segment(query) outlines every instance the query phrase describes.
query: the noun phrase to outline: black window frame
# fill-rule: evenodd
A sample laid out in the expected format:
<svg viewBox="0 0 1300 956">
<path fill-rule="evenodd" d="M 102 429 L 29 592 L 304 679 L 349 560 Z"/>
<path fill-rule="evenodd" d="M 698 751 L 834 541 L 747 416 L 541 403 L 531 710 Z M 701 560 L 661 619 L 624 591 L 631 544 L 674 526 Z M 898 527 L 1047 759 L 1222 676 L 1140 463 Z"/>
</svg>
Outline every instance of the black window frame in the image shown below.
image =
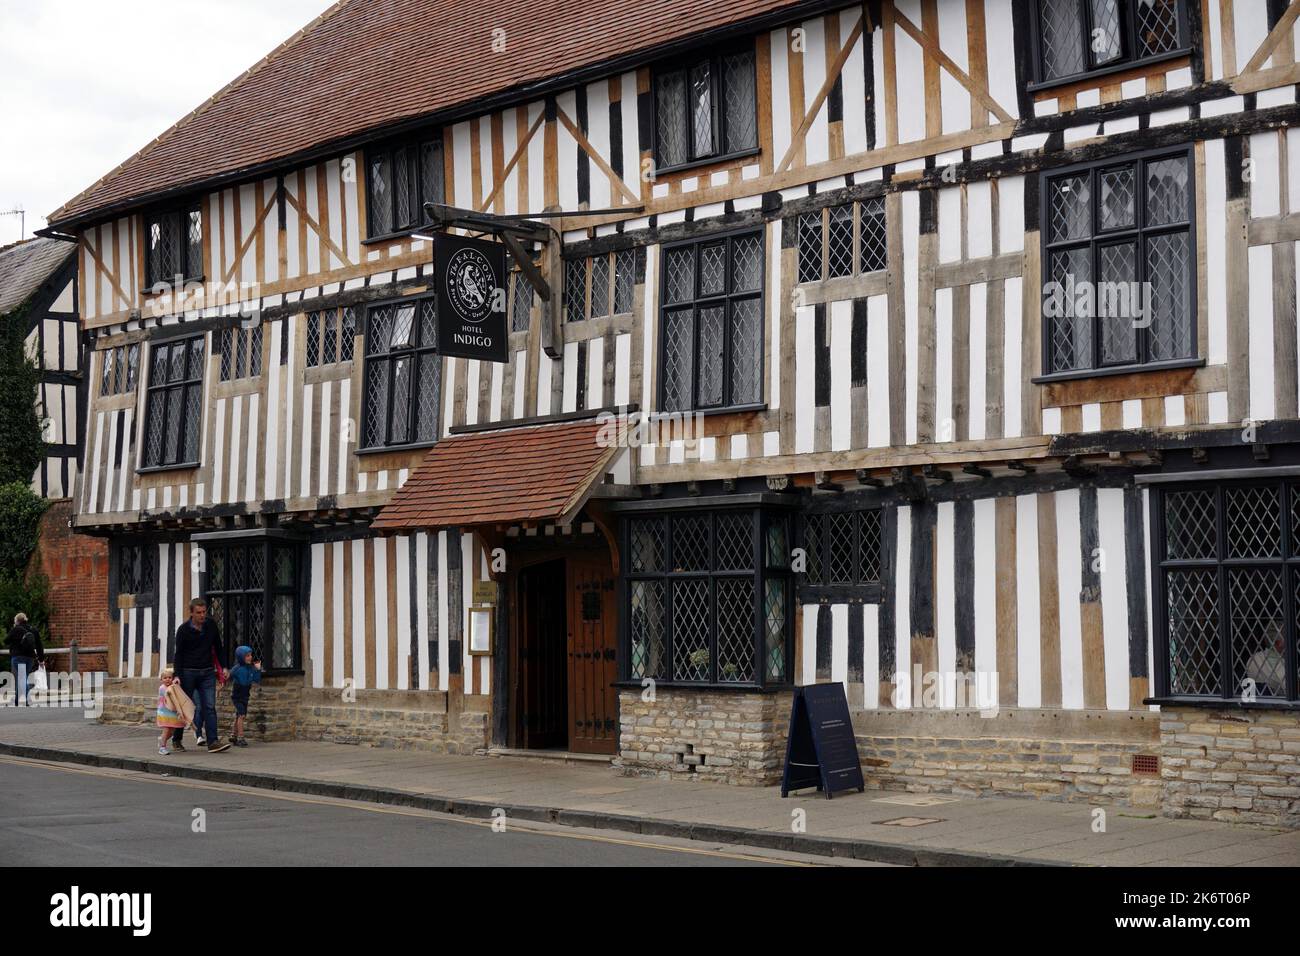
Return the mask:
<svg viewBox="0 0 1300 956">
<path fill-rule="evenodd" d="M 785 220 L 783 228 L 794 230 L 796 253 L 796 279 L 798 285 L 884 273 L 888 267 L 888 239 L 887 206 L 882 196 L 834 204 L 796 214 Z M 850 272 L 832 274 L 830 258 L 832 215 L 848 207 L 851 213 L 851 233 L 849 255 Z M 880 221 L 879 235 L 874 227 L 869 237 L 865 224 L 868 218 Z M 816 256 L 816 275 L 808 274 L 809 252 Z"/>
<path fill-rule="evenodd" d="M 666 412 L 703 412 L 708 414 L 763 409 L 766 403 L 766 321 L 767 246 L 765 229 L 761 226 L 711 234 L 660 245 L 659 286 L 656 404 L 660 410 Z M 755 373 L 758 390 L 757 400 L 734 402 L 734 384 L 732 370 L 733 337 L 732 308 L 734 302 L 756 300 L 758 304 L 758 363 Z M 665 372 L 668 343 L 666 317 L 668 313 L 680 311 L 687 306 L 692 310 L 692 354 L 690 400 L 684 407 L 671 408 L 667 405 Z M 719 304 L 724 306 L 724 343 L 722 353 L 722 398 L 718 405 L 701 405 L 699 398 L 699 313 L 702 308 Z M 695 247 L 692 299 L 668 302 L 667 270 L 670 253 L 688 247 Z M 733 292 L 733 252 L 736 240 L 757 236 L 759 246 L 757 287 L 753 290 Z M 716 295 L 701 295 L 700 251 L 721 241 L 726 243 L 726 256 L 723 268 L 725 277 L 724 292 Z"/>
<path fill-rule="evenodd" d="M 770 691 L 788 688 L 794 684 L 796 577 L 791 565 L 790 545 L 795 527 L 795 512 L 785 508 L 751 504 L 731 505 L 718 504 L 707 507 L 685 505 L 624 514 L 619 537 L 624 558 L 620 563 L 619 679 L 622 685 L 640 687 L 647 679 L 660 686 L 720 690 Z M 720 662 L 718 598 L 719 582 L 752 581 L 753 632 L 749 635 L 751 672 L 730 680 L 719 676 L 726 666 Z M 677 677 L 677 621 L 674 582 L 706 582 L 708 613 L 702 618 L 708 629 L 705 648 L 709 651 L 708 677 L 700 681 Z M 634 667 L 634 595 L 637 583 L 656 582 L 662 583 L 661 602 L 663 621 L 661 656 L 663 671 L 657 675 Z M 680 518 L 708 521 L 708 569 L 690 570 L 670 567 L 676 562 L 674 522 Z M 750 516 L 750 568 L 735 569 L 720 568 L 717 527 L 720 520 L 738 515 Z M 658 523 L 662 529 L 661 568 L 637 568 L 633 538 L 640 522 Z M 781 673 L 774 677 L 768 665 L 772 650 L 768 640 L 767 592 L 769 583 L 783 595 L 782 639 L 779 648 Z"/>
<path fill-rule="evenodd" d="M 443 357 L 438 349 L 437 334 L 436 298 L 432 293 L 378 301 L 367 304 L 364 320 L 364 340 L 362 377 L 361 434 L 360 454 L 404 449 L 427 448 L 437 443 L 442 428 L 444 369 Z M 382 352 L 372 351 L 375 312 L 379 309 L 413 305 L 415 309 L 410 344 L 394 350 L 390 347 Z M 436 368 L 436 391 L 433 410 L 433 438 L 409 440 L 417 431 L 419 369 L 424 361 L 432 361 Z M 408 441 L 393 441 L 394 370 L 398 362 L 404 359 L 412 359 L 413 376 L 410 388 L 406 422 Z M 384 440 L 376 441 L 370 422 L 370 378 L 382 362 L 388 380 L 383 393 L 386 404 L 383 419 Z M 433 344 L 423 342 L 425 329 L 421 313 L 427 306 L 432 316 Z"/>
<path fill-rule="evenodd" d="M 656 176 L 758 154 L 761 150 L 758 120 L 758 104 L 761 93 L 758 88 L 758 48 L 754 38 L 709 52 L 699 51 L 660 62 L 653 67 L 650 90 L 650 136 Z M 689 76 L 692 68 L 702 63 L 708 63 L 710 83 L 711 141 L 714 147 L 709 153 L 696 153 L 693 133 L 688 122 L 685 160 L 669 164 L 662 162 L 659 123 L 660 85 L 666 77 L 679 73 L 683 75 L 683 97 L 685 101 L 685 117 L 691 117 Z M 753 104 L 754 146 L 728 151 L 721 148 L 726 141 L 725 92 L 723 88 L 723 59 L 748 53 L 753 73 L 754 100 Z"/>
<path fill-rule="evenodd" d="M 1193 145 L 1189 144 L 1131 153 L 1041 171 L 1038 175 L 1041 289 L 1040 305 L 1041 333 L 1040 375 L 1031 379 L 1036 383 L 1204 365 L 1197 316 L 1198 307 L 1196 167 Z M 1091 332 L 1091 366 L 1056 370 L 1052 360 L 1052 318 L 1043 307 L 1048 299 L 1047 286 L 1052 283 L 1051 254 L 1062 249 L 1087 246 L 1090 255 L 1092 282 L 1096 282 L 1098 249 L 1128 239 L 1137 245 L 1136 284 L 1144 288 L 1148 273 L 1146 243 L 1149 237 L 1182 233 L 1187 236 L 1187 315 L 1191 345 L 1187 357 L 1150 359 L 1150 325 L 1135 329 L 1137 361 L 1108 363 L 1101 362 L 1102 336 L 1099 304 L 1094 293 Z M 1149 163 L 1172 158 L 1182 158 L 1187 168 L 1187 219 L 1179 223 L 1147 225 L 1145 170 Z M 1090 178 L 1089 218 L 1090 232 L 1088 238 L 1051 240 L 1051 183 L 1086 171 Z M 1099 224 L 1101 197 L 1098 180 L 1103 172 L 1130 165 L 1135 169 L 1134 227 L 1102 229 Z"/>
<path fill-rule="evenodd" d="M 364 151 L 365 175 L 365 198 L 367 217 L 367 243 L 404 236 L 429 226 L 430 220 L 422 207 L 425 202 L 443 203 L 446 189 L 444 142 L 441 129 L 433 129 L 397 139 L 369 145 Z M 387 160 L 389 194 L 386 224 L 390 227 L 384 231 L 376 231 L 376 224 L 379 220 L 372 173 L 375 161 L 382 158 Z M 408 170 L 415 169 L 416 175 L 408 174 L 408 190 L 405 200 L 411 219 L 407 224 L 398 223 L 399 201 L 395 172 L 398 155 L 405 153 Z M 436 187 L 431 196 L 425 182 L 423 153 L 426 147 L 431 148 L 436 156 Z"/>
<path fill-rule="evenodd" d="M 156 271 L 159 267 L 152 249 L 153 228 L 157 226 L 161 237 L 165 228 L 170 228 L 177 245 L 172 254 L 183 266 L 180 282 L 202 282 L 205 278 L 205 269 L 203 249 L 203 238 L 206 230 L 201 200 L 194 200 L 183 205 L 152 210 L 143 216 L 145 287 L 148 292 L 158 288 L 173 288 L 178 284 L 175 270 L 168 275 L 158 275 Z M 188 240 L 191 217 L 198 217 L 199 235 L 197 248 Z"/>
<path fill-rule="evenodd" d="M 360 322 L 361 307 L 357 306 L 343 306 L 304 312 L 306 326 L 305 367 L 309 368 L 339 365 L 352 362 L 354 358 L 355 340 Z"/>
<path fill-rule="evenodd" d="M 102 351 L 103 357 L 100 376 L 99 397 L 107 397 L 135 392 L 138 382 L 140 346 L 139 342 L 121 346 L 111 347 Z"/>
<path fill-rule="evenodd" d="M 634 311 L 636 298 L 637 249 L 631 247 L 590 256 L 564 259 L 564 319 L 566 323 L 630 314 Z M 603 271 L 603 280 L 599 285 L 605 306 L 599 310 L 597 274 Z M 598 269 L 597 261 L 603 263 Z M 619 309 L 625 303 L 627 308 Z"/>
<path fill-rule="evenodd" d="M 137 605 L 151 605 L 156 598 L 158 582 L 158 550 L 156 544 L 149 542 L 124 542 L 117 545 L 117 562 L 115 586 L 115 595 L 135 595 Z"/>
<path fill-rule="evenodd" d="M 193 335 L 152 342 L 150 347 L 143 419 L 143 440 L 140 473 L 198 467 L 202 457 L 202 429 L 204 410 L 204 385 L 208 356 L 206 334 Z M 185 352 L 186 371 L 184 378 L 173 381 L 169 375 L 168 380 L 161 383 L 155 381 L 155 351 L 165 348 L 169 350 L 182 347 Z M 178 458 L 174 461 L 166 461 L 166 446 L 168 433 L 172 425 L 170 404 L 166 395 L 178 389 L 181 393 L 181 424 L 176 443 Z M 160 430 L 160 454 L 163 460 L 153 461 L 150 454 L 153 417 L 157 412 L 153 399 L 156 394 L 162 394 L 161 408 L 164 418 Z M 185 455 L 186 437 L 191 426 L 194 430 L 194 458 Z M 197 417 L 191 422 L 189 396 L 191 389 L 197 389 Z M 197 369 L 190 369 L 194 359 L 192 347 L 195 341 L 203 343 Z M 165 362 L 165 367 L 170 370 L 172 366 L 170 359 Z"/>
<path fill-rule="evenodd" d="M 883 581 L 888 571 L 888 555 L 885 540 L 885 515 L 882 505 L 864 505 L 836 501 L 827 503 L 810 503 L 800 516 L 798 545 L 805 551 L 804 571 L 799 576 L 799 596 L 801 603 L 880 603 L 884 592 Z M 853 559 L 853 573 L 840 577 L 833 574 L 832 554 L 835 546 L 836 522 L 849 522 L 850 548 Z M 864 538 L 873 556 L 874 568 L 866 568 Z"/>
<path fill-rule="evenodd" d="M 1089 79 L 1184 57 L 1192 53 L 1192 26 L 1189 20 L 1189 6 L 1185 0 L 1173 0 L 1178 19 L 1177 25 L 1178 33 L 1177 44 L 1174 49 L 1146 56 L 1135 56 L 1137 33 L 1135 19 L 1135 0 L 1119 0 L 1123 17 L 1120 52 L 1117 58 L 1108 61 L 1101 65 L 1092 66 L 1092 51 L 1088 41 L 1093 32 L 1091 0 L 1076 0 L 1081 26 L 1080 31 L 1085 67 L 1082 71 L 1059 77 L 1047 77 L 1044 63 L 1043 24 L 1041 0 L 1027 0 L 1031 19 L 1030 39 L 1032 54 L 1030 71 L 1033 79 L 1026 86 L 1030 92 L 1048 89 Z"/>
<path fill-rule="evenodd" d="M 1300 511 L 1300 476 L 1284 475 L 1223 480 L 1194 480 L 1151 484 L 1149 508 L 1152 553 L 1147 557 L 1152 573 L 1153 648 L 1155 680 L 1153 689 L 1159 701 L 1220 706 L 1243 701 L 1242 688 L 1234 683 L 1234 653 L 1231 609 L 1232 594 L 1227 584 L 1229 571 L 1278 568 L 1281 579 L 1281 622 L 1286 685 L 1280 694 L 1259 695 L 1254 702 L 1261 706 L 1300 706 L 1300 690 L 1297 678 L 1300 661 L 1300 621 Z M 1171 687 L 1168 580 L 1171 572 L 1213 571 L 1217 589 L 1219 681 L 1219 694 L 1174 693 Z M 1277 557 L 1229 557 L 1227 493 L 1231 490 L 1274 487 L 1279 490 L 1279 551 Z M 1209 490 L 1215 495 L 1215 558 L 1168 558 L 1169 548 L 1166 495 Z"/>
<path fill-rule="evenodd" d="M 219 540 L 203 540 L 199 542 L 204 552 L 204 565 L 201 577 L 201 593 L 208 606 L 209 617 L 217 624 L 221 641 L 229 663 L 233 666 L 233 650 L 242 643 L 254 648 L 254 659 L 263 661 L 264 672 L 270 674 L 290 674 L 303 672 L 301 585 L 303 570 L 302 546 L 296 539 L 269 535 L 260 535 Z M 291 659 L 288 663 L 276 661 L 275 642 L 271 631 L 276 598 L 289 598 L 292 604 L 290 641 Z M 278 584 L 274 578 L 276 552 L 288 553 L 290 563 L 290 583 Z M 230 556 L 237 548 L 243 553 L 245 587 L 236 588 L 232 578 Z M 254 550 L 261 554 L 263 577 L 260 582 L 253 582 L 247 560 Z M 251 632 L 255 606 L 260 606 L 262 634 L 255 644 Z M 230 625 L 232 614 L 239 612 L 244 616 L 243 631 L 238 638 Z M 225 578 L 214 582 L 215 566 L 220 566 Z M 240 598 L 241 604 L 235 604 L 231 598 Z M 261 595 L 254 602 L 248 598 Z"/>
</svg>

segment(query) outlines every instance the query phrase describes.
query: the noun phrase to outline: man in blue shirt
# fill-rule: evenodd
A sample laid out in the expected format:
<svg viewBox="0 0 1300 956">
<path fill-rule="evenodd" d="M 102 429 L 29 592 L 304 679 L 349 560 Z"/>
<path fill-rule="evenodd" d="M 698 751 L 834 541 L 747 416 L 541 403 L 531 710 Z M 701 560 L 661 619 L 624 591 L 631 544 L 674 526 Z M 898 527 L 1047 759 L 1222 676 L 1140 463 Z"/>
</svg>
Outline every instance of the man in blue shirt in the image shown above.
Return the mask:
<svg viewBox="0 0 1300 956">
<path fill-rule="evenodd" d="M 218 667 L 224 682 L 227 674 L 225 657 L 216 623 L 207 618 L 207 604 L 201 597 L 190 601 L 190 618 L 179 627 L 176 633 L 174 667 L 181 680 L 182 690 L 196 703 L 195 725 L 202 728 L 208 751 L 213 753 L 228 750 L 230 743 L 219 743 L 215 696 Z"/>
</svg>

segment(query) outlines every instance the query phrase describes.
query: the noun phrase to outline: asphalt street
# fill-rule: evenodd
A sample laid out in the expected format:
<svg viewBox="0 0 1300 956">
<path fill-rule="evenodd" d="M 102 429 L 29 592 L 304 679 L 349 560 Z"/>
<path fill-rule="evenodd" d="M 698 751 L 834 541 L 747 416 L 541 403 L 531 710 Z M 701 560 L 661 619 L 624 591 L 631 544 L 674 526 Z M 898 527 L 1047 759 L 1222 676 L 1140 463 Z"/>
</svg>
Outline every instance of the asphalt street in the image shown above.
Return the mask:
<svg viewBox="0 0 1300 956">
<path fill-rule="evenodd" d="M 504 833 L 493 830 L 491 823 L 409 809 L 289 794 L 279 795 L 246 788 L 112 770 L 69 766 L 2 757 L 0 761 L 0 804 L 11 809 L 0 816 L 0 866 L 101 866 L 157 864 L 161 853 L 179 854 L 188 864 L 206 866 L 300 865 L 305 866 L 711 866 L 826 865 L 830 860 L 732 847 L 504 820 Z"/>
</svg>

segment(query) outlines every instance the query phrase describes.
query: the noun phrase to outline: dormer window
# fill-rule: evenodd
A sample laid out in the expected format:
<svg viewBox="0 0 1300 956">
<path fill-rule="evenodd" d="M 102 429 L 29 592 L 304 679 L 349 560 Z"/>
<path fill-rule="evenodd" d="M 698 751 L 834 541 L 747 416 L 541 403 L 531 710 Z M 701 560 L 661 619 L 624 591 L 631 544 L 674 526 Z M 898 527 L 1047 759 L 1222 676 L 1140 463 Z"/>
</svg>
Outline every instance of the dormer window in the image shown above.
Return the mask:
<svg viewBox="0 0 1300 956">
<path fill-rule="evenodd" d="M 203 224 L 200 204 L 196 202 L 185 207 L 146 214 L 144 218 L 146 287 L 173 286 L 188 281 L 202 280 L 204 274 L 203 259 Z"/>
</svg>

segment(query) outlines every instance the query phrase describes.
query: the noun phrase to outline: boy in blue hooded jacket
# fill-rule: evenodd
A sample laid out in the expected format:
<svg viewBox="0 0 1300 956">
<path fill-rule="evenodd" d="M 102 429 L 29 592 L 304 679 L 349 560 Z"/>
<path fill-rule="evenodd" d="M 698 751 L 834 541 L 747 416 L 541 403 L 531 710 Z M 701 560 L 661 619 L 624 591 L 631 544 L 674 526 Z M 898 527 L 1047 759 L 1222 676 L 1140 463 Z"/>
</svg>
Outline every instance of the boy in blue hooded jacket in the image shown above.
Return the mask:
<svg viewBox="0 0 1300 956">
<path fill-rule="evenodd" d="M 262 681 L 261 662 L 252 662 L 252 650 L 250 646 L 242 645 L 235 649 L 235 665 L 230 672 L 230 679 L 232 683 L 231 695 L 236 715 L 231 743 L 239 747 L 247 747 L 243 732 L 252 685 Z"/>
</svg>

